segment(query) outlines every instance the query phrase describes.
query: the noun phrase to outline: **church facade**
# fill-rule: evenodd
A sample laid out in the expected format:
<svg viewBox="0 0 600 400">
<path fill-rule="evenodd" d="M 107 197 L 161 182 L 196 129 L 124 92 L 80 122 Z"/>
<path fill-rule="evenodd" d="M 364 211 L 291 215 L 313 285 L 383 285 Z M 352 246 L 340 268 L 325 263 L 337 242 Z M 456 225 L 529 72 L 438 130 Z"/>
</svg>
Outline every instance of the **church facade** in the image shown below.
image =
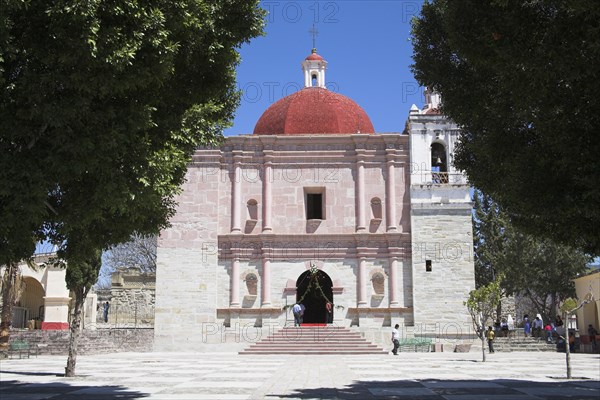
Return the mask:
<svg viewBox="0 0 600 400">
<path fill-rule="evenodd" d="M 438 112 L 439 97 L 428 92 L 424 109 L 411 108 L 404 133 L 376 133 L 366 112 L 351 99 L 325 89 L 326 61 L 314 50 L 302 63 L 305 88 L 270 105 L 258 121 L 252 134 L 230 137 L 217 149 L 199 149 L 194 154 L 171 227 L 161 233 L 157 254 L 155 350 L 179 350 L 184 346 L 256 339 L 293 322 L 291 307 L 298 302 L 305 305 L 304 323 L 322 324 L 327 322 L 326 302 L 333 303 L 333 324 L 373 332 L 390 331 L 384 328 L 399 324 L 412 335 L 460 337 L 470 332 L 470 317 L 463 303 L 474 286 L 470 189 L 464 176 L 452 167 L 452 152 L 459 133 L 458 127 Z"/>
</svg>

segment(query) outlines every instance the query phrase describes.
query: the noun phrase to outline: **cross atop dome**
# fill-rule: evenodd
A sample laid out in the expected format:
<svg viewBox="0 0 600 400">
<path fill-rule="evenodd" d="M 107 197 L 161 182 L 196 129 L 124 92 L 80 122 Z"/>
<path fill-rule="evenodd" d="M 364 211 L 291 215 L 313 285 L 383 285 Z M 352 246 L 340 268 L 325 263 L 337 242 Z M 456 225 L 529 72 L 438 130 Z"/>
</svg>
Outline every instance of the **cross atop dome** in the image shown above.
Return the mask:
<svg viewBox="0 0 600 400">
<path fill-rule="evenodd" d="M 309 31 L 313 38 L 313 49 L 317 48 L 316 47 L 316 37 L 317 37 L 319 32 L 318 31 L 315 24 L 313 23 L 312 29 L 310 30 Z"/>
<path fill-rule="evenodd" d="M 327 63 L 317 52 L 316 48 L 313 48 L 310 55 L 303 61 L 302 66 L 304 74 L 305 87 L 315 87 L 326 88 L 325 83 L 325 71 L 327 67 Z"/>
</svg>

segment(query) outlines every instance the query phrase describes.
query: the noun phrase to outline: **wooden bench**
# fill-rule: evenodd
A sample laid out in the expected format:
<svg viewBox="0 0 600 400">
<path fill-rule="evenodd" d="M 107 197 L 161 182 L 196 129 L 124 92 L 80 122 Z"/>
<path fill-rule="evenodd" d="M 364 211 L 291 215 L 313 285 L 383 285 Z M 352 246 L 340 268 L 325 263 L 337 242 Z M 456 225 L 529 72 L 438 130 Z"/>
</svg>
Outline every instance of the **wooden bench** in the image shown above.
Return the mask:
<svg viewBox="0 0 600 400">
<path fill-rule="evenodd" d="M 32 350 L 28 342 L 24 340 L 14 340 L 9 343 L 9 349 L 8 351 L 9 357 L 18 353 L 19 354 L 19 358 L 23 358 L 25 355 L 28 359 L 32 353 Z M 36 355 L 37 357 L 37 352 L 33 351 Z"/>
</svg>

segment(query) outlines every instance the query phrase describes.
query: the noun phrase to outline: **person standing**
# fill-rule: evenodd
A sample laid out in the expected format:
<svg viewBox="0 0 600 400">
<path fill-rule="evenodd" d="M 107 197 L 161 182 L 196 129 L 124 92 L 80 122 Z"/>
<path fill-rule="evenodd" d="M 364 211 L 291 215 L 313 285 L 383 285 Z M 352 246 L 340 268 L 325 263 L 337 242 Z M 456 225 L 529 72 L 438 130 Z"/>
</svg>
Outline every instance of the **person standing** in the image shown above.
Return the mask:
<svg viewBox="0 0 600 400">
<path fill-rule="evenodd" d="M 328 301 L 325 306 L 326 308 L 326 323 L 329 324 L 333 322 L 332 313 L 333 308 L 332 303 Z"/>
<path fill-rule="evenodd" d="M 545 327 L 544 326 L 544 330 L 546 334 L 546 342 L 548 343 L 552 343 L 552 333 L 553 329 L 550 323 L 547 323 Z"/>
<path fill-rule="evenodd" d="M 528 315 L 526 314 L 523 319 L 524 335 L 526 337 L 530 335 L 531 331 L 531 327 Z"/>
<path fill-rule="evenodd" d="M 106 301 L 103 306 L 103 318 L 105 323 L 109 322 L 108 321 L 108 314 L 110 306 L 109 302 L 107 301 Z"/>
<path fill-rule="evenodd" d="M 398 355 L 399 343 L 400 335 L 398 330 L 399 326 L 397 323 L 392 331 L 392 336 L 391 340 L 392 340 L 394 346 L 392 352 L 394 355 Z"/>
<path fill-rule="evenodd" d="M 540 338 L 543 328 L 543 324 L 542 320 L 538 314 L 534 320 L 532 326 L 533 330 L 533 337 Z"/>
<path fill-rule="evenodd" d="M 511 337 L 513 336 L 515 328 L 515 324 L 511 314 L 509 314 L 507 318 L 508 332 L 508 336 Z"/>
<path fill-rule="evenodd" d="M 596 351 L 597 348 L 596 335 L 598 335 L 598 333 L 592 324 L 589 324 L 587 329 L 589 338 L 592 346 L 593 351 Z"/>
<path fill-rule="evenodd" d="M 488 329 L 487 334 L 486 336 L 488 341 L 489 353 L 494 353 L 495 351 L 494 352 L 493 342 L 495 338 L 495 334 L 492 328 L 492 326 L 489 326 Z"/>
</svg>

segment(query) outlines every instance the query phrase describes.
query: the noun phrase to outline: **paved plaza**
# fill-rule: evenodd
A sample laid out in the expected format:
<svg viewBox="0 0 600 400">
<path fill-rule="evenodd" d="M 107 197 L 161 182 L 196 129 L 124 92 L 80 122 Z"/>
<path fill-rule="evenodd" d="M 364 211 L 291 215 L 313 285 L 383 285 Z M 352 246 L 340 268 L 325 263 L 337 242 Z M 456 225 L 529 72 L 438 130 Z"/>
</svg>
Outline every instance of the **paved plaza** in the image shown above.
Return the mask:
<svg viewBox="0 0 600 400">
<path fill-rule="evenodd" d="M 591 354 L 572 354 L 573 380 L 566 381 L 565 355 L 558 353 L 499 353 L 488 355 L 488 362 L 481 363 L 481 353 L 401 353 L 397 355 L 338 356 L 251 356 L 231 353 L 118 353 L 107 355 L 79 356 L 77 367 L 78 376 L 74 378 L 63 378 L 66 356 L 44 356 L 28 359 L 0 360 L 0 400 L 83 399 L 89 400 L 104 399 L 219 400 L 264 399 L 446 399 L 452 400 L 483 399 L 497 400 L 542 399 L 600 399 L 600 356 Z"/>
</svg>

